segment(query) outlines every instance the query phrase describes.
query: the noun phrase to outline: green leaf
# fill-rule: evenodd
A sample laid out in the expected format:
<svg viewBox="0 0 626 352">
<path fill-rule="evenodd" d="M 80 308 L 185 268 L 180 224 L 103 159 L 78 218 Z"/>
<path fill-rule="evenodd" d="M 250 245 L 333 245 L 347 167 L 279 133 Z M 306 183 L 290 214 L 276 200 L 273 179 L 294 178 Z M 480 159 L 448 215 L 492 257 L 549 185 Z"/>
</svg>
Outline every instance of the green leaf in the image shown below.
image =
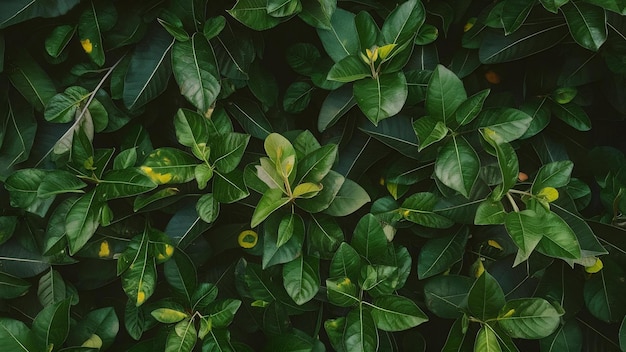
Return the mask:
<svg viewBox="0 0 626 352">
<path fill-rule="evenodd" d="M 475 150 L 467 141 L 464 137 L 453 136 L 442 148 L 439 152 L 435 165 L 435 174 L 440 181 L 445 185 L 457 191 L 467 198 L 478 176 L 480 166 L 480 162 Z"/>
<path fill-rule="evenodd" d="M 213 105 L 221 89 L 220 83 L 216 77 L 218 73 L 214 63 L 215 62 L 212 49 L 204 36 L 197 33 L 192 36 L 191 41 L 181 42 L 177 42 L 173 45 L 171 56 L 173 73 L 178 84 L 182 95 L 205 116 L 209 115 L 213 108 Z"/>
<path fill-rule="evenodd" d="M 331 29 L 331 19 L 334 12 L 335 12 L 337 3 L 333 0 L 324 0 L 320 1 L 302 0 L 302 11 L 298 15 L 302 20 L 311 26 L 316 28 L 328 30 Z"/>
<path fill-rule="evenodd" d="M 136 306 L 140 306 L 146 302 L 154 292 L 156 288 L 156 277 L 157 275 L 155 261 L 148 249 L 149 238 L 148 233 L 149 230 L 146 228 L 142 235 L 137 235 L 135 240 L 138 240 L 138 247 L 127 249 L 130 259 L 128 267 L 121 275 L 122 288 L 129 298 L 134 302 Z M 118 269 L 120 264 L 118 262 Z"/>
<path fill-rule="evenodd" d="M 92 1 L 87 8 L 81 14 L 78 23 L 78 27 L 77 29 L 80 42 L 84 51 L 96 65 L 100 67 L 104 65 L 105 61 L 105 56 L 100 25 L 101 20 L 100 17 L 101 13 L 98 10 L 95 4 Z"/>
<path fill-rule="evenodd" d="M 500 135 L 487 128 L 480 131 L 483 137 L 495 150 L 502 182 L 500 187 L 494 193 L 493 197 L 498 200 L 502 198 L 506 192 L 507 192 L 516 185 L 519 173 L 519 165 L 516 152 L 510 144 L 502 141 Z"/>
<path fill-rule="evenodd" d="M 576 2 L 570 1 L 559 8 L 563 13 L 573 39 L 580 45 L 585 48 L 593 51 L 597 51 L 607 39 L 608 33 L 606 22 L 606 15 L 605 10 L 597 6 L 581 2 Z"/>
<path fill-rule="evenodd" d="M 76 27 L 68 25 L 60 25 L 55 28 L 45 40 L 45 45 L 46 51 L 51 57 L 56 58 L 60 56 L 71 40 L 76 30 Z"/>
<path fill-rule="evenodd" d="M 66 285 L 60 273 L 57 271 L 51 269 L 39 279 L 37 295 L 42 306 L 45 307 L 56 304 L 66 299 L 67 294 Z"/>
<path fill-rule="evenodd" d="M 355 15 L 341 8 L 336 8 L 332 15 L 329 29 L 317 29 L 317 32 L 324 48 L 334 62 L 338 62 L 348 55 L 357 55 L 360 47 L 359 39 L 354 20 Z"/>
<path fill-rule="evenodd" d="M 359 128 L 362 131 L 383 143 L 405 155 L 412 158 L 416 158 L 419 152 L 419 148 L 418 141 L 414 132 L 411 127 L 411 120 L 405 116 L 401 115 L 397 115 L 382 121 L 376 126 L 364 121 Z"/>
<path fill-rule="evenodd" d="M 210 40 L 218 35 L 224 28 L 226 24 L 226 19 L 220 15 L 221 16 L 212 17 L 206 20 L 203 29 L 203 33 L 207 40 Z"/>
<path fill-rule="evenodd" d="M 220 210 L 219 204 L 210 192 L 201 196 L 196 205 L 196 210 L 200 218 L 204 221 L 208 223 L 214 222 L 217 218 Z"/>
<path fill-rule="evenodd" d="M 18 297 L 24 295 L 30 289 L 31 285 L 30 283 L 15 276 L 0 272 L 0 299 L 10 299 Z"/>
<path fill-rule="evenodd" d="M 266 221 L 263 228 L 263 253 L 262 264 L 264 269 L 274 265 L 290 262 L 291 261 L 302 255 L 302 250 L 304 239 L 304 225 L 302 222 L 295 222 L 294 225 L 297 226 L 294 230 L 293 234 L 289 240 L 283 245 L 279 247 L 277 246 L 278 240 L 278 232 L 281 218 L 277 214 Z"/>
<path fill-rule="evenodd" d="M 508 35 L 516 31 L 524 22 L 530 13 L 535 4 L 535 1 L 517 0 L 506 0 L 503 4 L 501 21 L 505 31 L 505 35 Z"/>
<path fill-rule="evenodd" d="M 192 151 L 200 151 L 204 150 L 209 138 L 208 126 L 204 117 L 197 113 L 187 109 L 179 109 L 174 118 L 174 124 L 177 140 L 183 145 L 192 148 Z"/>
<path fill-rule="evenodd" d="M 490 326 L 485 324 L 481 328 L 478 333 L 474 345 L 474 352 L 501 352 L 502 350 L 500 346 L 498 341 L 497 336 Z"/>
<path fill-rule="evenodd" d="M 489 225 L 504 224 L 506 215 L 507 214 L 501 201 L 495 201 L 488 199 L 480 203 L 479 207 L 477 208 L 474 220 L 474 224 L 479 225 Z"/>
<path fill-rule="evenodd" d="M 371 262 L 373 260 L 380 259 L 385 254 L 388 242 L 379 220 L 373 215 L 370 213 L 360 219 L 355 228 L 351 244 L 357 252 Z"/>
<path fill-rule="evenodd" d="M 92 190 L 88 193 L 82 196 L 72 205 L 67 214 L 65 222 L 66 234 L 70 252 L 70 255 L 77 253 L 89 240 L 94 234 L 99 225 L 100 202 L 96 196 L 96 192 Z"/>
<path fill-rule="evenodd" d="M 604 268 L 597 273 L 593 274 L 590 279 L 585 282 L 583 293 L 584 297 L 585 305 L 591 314 L 598 319 L 608 323 L 612 323 L 619 322 L 626 313 L 626 307 L 622 304 L 624 296 L 626 293 L 626 284 L 620 279 L 625 274 L 623 269 L 617 264 L 610 260 L 609 258 L 603 257 Z"/>
<path fill-rule="evenodd" d="M 354 96 L 359 107 L 371 122 L 376 126 L 382 120 L 397 114 L 403 107 L 408 95 L 408 91 L 406 79 L 403 72 L 399 71 L 400 72 L 383 74 L 374 79 L 365 79 L 355 82 L 353 88 Z"/>
<path fill-rule="evenodd" d="M 51 305 L 44 307 L 37 315 L 33 323 L 32 328 L 33 332 L 41 342 L 42 341 L 44 346 L 62 346 L 69 333 L 70 327 L 70 307 L 71 299 L 68 298 Z"/>
<path fill-rule="evenodd" d="M 409 0 L 394 9 L 386 18 L 381 29 L 381 34 L 385 45 L 390 44 L 394 44 L 401 45 L 408 41 L 413 39 L 419 29 L 424 22 L 426 16 L 426 12 L 421 1 L 413 0 Z"/>
<path fill-rule="evenodd" d="M 355 81 L 367 77 L 371 77 L 371 73 L 370 69 L 358 55 L 350 55 L 345 57 L 333 65 L 328 74 L 327 79 L 329 80 L 346 83 Z"/>
<path fill-rule="evenodd" d="M 197 341 L 197 332 L 194 325 L 194 322 L 189 319 L 185 319 L 185 320 L 178 322 L 172 330 L 168 333 L 164 352 L 191 352 Z"/>
<path fill-rule="evenodd" d="M 340 226 L 332 217 L 322 214 L 318 215 L 311 215 L 311 221 L 307 227 L 307 246 L 309 254 L 324 259 L 331 259 L 341 244 L 344 240 L 344 234 Z"/>
<path fill-rule="evenodd" d="M 0 179 L 5 180 L 13 170 L 13 166 L 28 159 L 32 147 L 35 139 L 35 134 L 38 126 L 35 120 L 33 109 L 27 104 L 20 104 L 14 105 L 7 99 L 0 106 L 0 123 L 3 127 L 0 133 Z"/>
<path fill-rule="evenodd" d="M 15 66 L 8 74 L 10 82 L 30 104 L 38 111 L 43 111 L 52 97 L 58 92 L 52 80 L 39 64 L 28 54 L 24 51 L 19 51 L 14 53 L 15 57 L 12 63 Z"/>
<path fill-rule="evenodd" d="M 349 179 L 345 179 L 341 185 L 341 187 L 328 207 L 323 211 L 327 214 L 338 217 L 348 215 L 354 212 L 371 200 L 367 192 L 357 183 Z"/>
<path fill-rule="evenodd" d="M 227 173 L 232 172 L 239 164 L 247 146 L 250 138 L 250 135 L 232 132 L 220 136 L 211 142 L 211 156 L 210 160 L 220 173 Z"/>
<path fill-rule="evenodd" d="M 264 140 L 273 130 L 273 128 L 267 120 L 263 112 L 256 103 L 251 100 L 244 99 L 240 99 L 233 102 L 226 106 L 227 111 L 238 121 L 247 133 L 256 138 Z"/>
<path fill-rule="evenodd" d="M 311 100 L 311 96 L 315 88 L 307 82 L 295 82 L 288 86 L 283 99 L 283 108 L 286 112 L 290 113 L 295 114 L 299 113 L 303 111 L 308 107 Z"/>
<path fill-rule="evenodd" d="M 450 352 L 469 351 L 473 351 L 471 343 L 470 339 L 467 339 L 467 319 L 460 318 L 455 320 L 450 329 L 446 340 L 445 344 L 442 349 L 442 352 Z"/>
<path fill-rule="evenodd" d="M 304 223 L 301 217 L 298 214 L 291 213 L 284 215 L 281 219 L 278 230 L 278 234 L 277 247 L 281 246 L 289 241 L 293 235 L 294 231 L 297 227 L 298 230 L 304 229 Z"/>
<path fill-rule="evenodd" d="M 361 258 L 358 252 L 346 242 L 342 242 L 338 249 L 331 260 L 329 273 L 330 277 L 347 278 L 355 283 L 360 276 L 361 264 Z"/>
<path fill-rule="evenodd" d="M 484 321 L 488 319 L 496 317 L 501 308 L 505 305 L 505 298 L 504 293 L 500 285 L 493 276 L 486 271 L 484 271 L 482 275 L 476 280 L 469 292 L 467 299 L 467 308 L 471 314 L 473 316 Z"/>
<path fill-rule="evenodd" d="M 279 18 L 282 17 L 292 16 L 300 12 L 302 8 L 302 6 L 299 0 L 268 0 L 266 10 L 269 15 Z"/>
<path fill-rule="evenodd" d="M 287 197 L 283 197 L 283 192 L 279 189 L 268 189 L 263 195 L 256 207 L 251 220 L 251 227 L 256 227 L 262 222 L 272 213 L 281 207 L 287 204 L 291 200 Z"/>
<path fill-rule="evenodd" d="M 53 1 L 39 1 L 35 2 L 22 0 L 2 4 L 0 8 L 0 28 L 5 28 L 10 26 L 33 18 L 42 17 L 48 18 L 61 16 L 69 11 L 81 1 L 77 0 L 67 0 L 60 3 Z"/>
<path fill-rule="evenodd" d="M 286 291 L 296 304 L 301 305 L 306 303 L 313 299 L 319 290 L 320 286 L 319 265 L 319 259 L 314 257 L 301 255 L 301 256 L 287 263 L 283 267 L 283 284 Z"/>
<path fill-rule="evenodd" d="M 159 28 L 149 31 L 148 35 L 137 45 L 131 57 L 128 69 L 124 79 L 123 98 L 124 103 L 127 108 L 132 110 L 137 109 L 156 98 L 167 88 L 167 84 L 172 71 L 170 57 L 172 47 L 176 41 L 164 30 Z"/>
<path fill-rule="evenodd" d="M 552 187 L 557 188 L 566 186 L 570 180 L 570 176 L 574 166 L 573 162 L 567 160 L 562 161 L 558 161 L 546 164 L 541 167 L 536 175 L 532 185 L 531 192 L 535 194 L 545 187 Z"/>
<path fill-rule="evenodd" d="M 375 352 L 379 343 L 379 338 L 375 323 L 369 310 L 359 305 L 359 307 L 350 311 L 346 318 L 346 326 L 344 334 L 344 343 L 346 352 Z"/>
<path fill-rule="evenodd" d="M 320 132 L 324 131 L 335 124 L 336 122 L 356 105 L 356 101 L 353 95 L 352 88 L 350 85 L 345 85 L 330 92 L 325 99 L 320 109 L 317 121 L 318 121 L 317 127 Z"/>
<path fill-rule="evenodd" d="M 566 24 L 561 22 L 539 22 L 536 24 L 525 25 L 513 33 L 507 36 L 500 32 L 487 30 L 480 44 L 479 55 L 480 61 L 485 64 L 508 62 L 516 60 L 530 56 L 548 49 L 559 43 L 567 34 Z"/>
<path fill-rule="evenodd" d="M 488 128 L 496 133 L 498 137 L 498 141 L 505 142 L 510 142 L 520 138 L 526 132 L 533 118 L 521 110 L 510 108 L 492 108 L 481 111 L 477 123 L 479 128 Z"/>
<path fill-rule="evenodd" d="M 453 225 L 453 222 L 449 219 L 433 212 L 434 208 L 438 198 L 432 193 L 426 192 L 419 192 L 410 196 L 403 202 L 401 207 L 399 210 L 404 218 L 414 223 L 428 227 L 437 228 L 447 228 Z"/>
<path fill-rule="evenodd" d="M 113 170 L 107 173 L 104 178 L 101 179 L 96 191 L 99 197 L 105 200 L 128 197 L 145 193 L 157 188 L 157 183 L 148 176 L 142 173 L 138 169 L 130 168 L 129 169 Z"/>
<path fill-rule="evenodd" d="M 461 103 L 454 113 L 454 118 L 457 123 L 461 126 L 468 124 L 472 121 L 478 116 L 482 109 L 484 103 L 490 92 L 490 89 L 485 89 L 471 96 Z"/>
<path fill-rule="evenodd" d="M 164 264 L 164 275 L 167 282 L 178 295 L 184 298 L 187 303 L 191 303 L 193 294 L 197 286 L 197 274 L 195 266 L 192 261 L 186 253 L 177 249 L 171 259 Z"/>
<path fill-rule="evenodd" d="M 333 144 L 328 144 L 306 155 L 303 159 L 298 161 L 297 168 L 297 174 L 296 184 L 300 184 L 306 182 L 312 182 L 314 183 L 321 182 L 324 177 L 329 173 L 337 157 L 337 145 Z"/>
<path fill-rule="evenodd" d="M 558 311 L 548 302 L 541 298 L 524 298 L 508 301 L 502 308 L 498 317 L 498 323 L 512 338 L 537 339 L 542 338 L 550 335 L 556 330 L 560 323 L 560 317 L 563 313 Z"/>
<path fill-rule="evenodd" d="M 34 351 L 35 342 L 31 336 L 31 331 L 23 322 L 5 317 L 0 317 L 0 343 L 3 347 L 5 349 L 16 352 L 21 351 L 27 352 Z"/>
<path fill-rule="evenodd" d="M 371 315 L 375 322 L 377 328 L 384 331 L 401 331 L 409 329 L 428 321 L 428 317 L 424 313 L 412 300 L 402 296 L 389 295 L 375 298 L 373 301 Z"/>
<path fill-rule="evenodd" d="M 569 0 L 540 0 L 540 2 L 546 10 L 556 14 L 558 11 L 560 7 L 569 2 Z"/>
<path fill-rule="evenodd" d="M 182 20 L 174 13 L 167 10 L 163 10 L 157 19 L 158 23 L 165 29 L 179 42 L 186 42 L 190 40 L 189 35 L 183 27 Z"/>
<path fill-rule="evenodd" d="M 380 30 L 378 25 L 374 19 L 371 14 L 365 11 L 360 11 L 355 18 L 355 23 L 359 38 L 361 49 L 363 51 L 366 49 L 371 49 L 375 46 L 380 35 Z"/>
<path fill-rule="evenodd" d="M 512 212 L 505 215 L 505 224 L 507 231 L 520 250 L 518 257 L 521 261 L 527 259 L 543 237 L 544 229 L 544 219 L 538 214 L 535 211 L 527 209 L 519 212 Z"/>
<path fill-rule="evenodd" d="M 119 320 L 113 307 L 105 307 L 90 311 L 71 328 L 67 343 L 71 346 L 80 346 L 94 335 L 98 336 L 102 342 L 101 350 L 105 350 L 113 344 L 119 330 Z"/>
<path fill-rule="evenodd" d="M 234 169 L 231 173 L 223 174 L 216 171 L 213 186 L 214 196 L 217 201 L 221 203 L 233 203 L 246 197 L 250 194 L 245 185 L 242 171 L 238 169 Z"/>
<path fill-rule="evenodd" d="M 21 169 L 11 174 L 5 181 L 4 188 L 9 192 L 10 198 L 11 206 L 26 209 L 33 209 L 37 204 L 37 189 L 41 183 L 45 178 L 47 174 L 44 170 L 36 169 Z"/>
<path fill-rule="evenodd" d="M 452 319 L 461 317 L 464 303 L 473 284 L 473 280 L 469 277 L 453 275 L 439 275 L 431 278 L 426 282 L 424 286 L 425 304 L 429 311 L 442 318 Z"/>
<path fill-rule="evenodd" d="M 551 111 L 560 119 L 575 129 L 579 131 L 587 131 L 591 129 L 591 122 L 589 117 L 585 111 L 578 105 L 571 102 L 566 104 L 551 103 L 550 106 Z"/>
<path fill-rule="evenodd" d="M 448 120 L 453 121 L 454 113 L 457 109 L 467 98 L 466 92 L 462 82 L 454 73 L 442 65 L 437 65 L 429 80 L 425 104 L 428 115 L 438 121 L 442 121 L 446 125 L 448 125 Z"/>
<path fill-rule="evenodd" d="M 419 140 L 419 151 L 421 151 L 427 147 L 433 144 L 442 140 L 448 133 L 448 129 L 443 121 L 439 121 L 433 117 L 425 116 L 418 119 L 413 122 L 413 128 Z"/>
<path fill-rule="evenodd" d="M 261 31 L 269 29 L 278 25 L 281 21 L 280 19 L 269 15 L 266 9 L 267 4 L 267 0 L 238 0 L 233 7 L 227 11 L 231 16 L 243 24 L 252 29 L 257 31 Z"/>
<path fill-rule="evenodd" d="M 582 350 L 583 342 L 583 338 L 581 329 L 575 320 L 567 320 L 564 325 L 559 326 L 555 332 L 549 336 L 540 340 L 540 344 L 542 351 L 554 352 L 559 351 L 569 352 L 580 351 Z"/>
<path fill-rule="evenodd" d="M 462 227 L 457 231 L 446 236 L 429 240 L 424 245 L 421 249 L 418 258 L 418 276 L 420 280 L 436 275 L 447 270 L 455 263 L 462 260 L 469 233 L 467 227 Z"/>
<path fill-rule="evenodd" d="M 315 45 L 308 43 L 295 43 L 286 49 L 285 55 L 288 65 L 296 72 L 302 75 L 309 76 L 311 75 L 315 67 L 316 63 L 320 58 L 320 52 Z"/>
<path fill-rule="evenodd" d="M 543 236 L 537 247 L 537 250 L 544 254 L 559 258 L 566 258 L 577 259 L 581 258 L 581 249 L 576 235 L 566 222 L 561 217 L 551 212 L 545 213 L 542 220 L 543 224 L 542 226 Z"/>
<path fill-rule="evenodd" d="M 131 148 L 122 151 L 115 157 L 113 165 L 113 169 L 116 170 L 131 168 L 136 165 L 137 159 L 137 148 Z"/>
<path fill-rule="evenodd" d="M 183 183 L 193 180 L 195 176 L 194 170 L 198 162 L 196 158 L 189 154 L 179 149 L 168 147 L 163 147 L 155 150 L 145 159 L 140 169 L 150 180 L 156 184 Z"/>
</svg>

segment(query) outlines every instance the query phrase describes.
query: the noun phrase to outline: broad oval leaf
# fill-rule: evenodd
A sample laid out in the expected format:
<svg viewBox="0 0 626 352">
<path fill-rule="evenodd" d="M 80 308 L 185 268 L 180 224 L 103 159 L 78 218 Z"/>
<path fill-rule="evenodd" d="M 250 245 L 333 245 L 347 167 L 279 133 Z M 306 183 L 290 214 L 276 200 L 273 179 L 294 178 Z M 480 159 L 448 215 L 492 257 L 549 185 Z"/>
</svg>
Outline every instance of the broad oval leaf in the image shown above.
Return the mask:
<svg viewBox="0 0 626 352">
<path fill-rule="evenodd" d="M 349 55 L 333 65 L 328 74 L 327 79 L 329 80 L 346 83 L 356 81 L 371 76 L 371 72 L 370 69 L 358 55 Z"/>
<path fill-rule="evenodd" d="M 376 78 L 360 80 L 354 83 L 353 89 L 356 100 L 359 107 L 371 122 L 376 126 L 382 120 L 397 114 L 403 107 L 406 101 L 408 94 L 407 82 L 404 73 L 400 72 L 383 74 Z"/>
<path fill-rule="evenodd" d="M 418 30 L 424 22 L 426 16 L 426 12 L 421 1 L 415 0 L 410 0 L 403 3 L 392 11 L 385 20 L 381 29 L 381 33 L 384 40 L 384 44 L 396 44 L 401 45 L 410 40 L 416 35 Z"/>
<path fill-rule="evenodd" d="M 186 319 L 179 322 L 170 331 L 167 337 L 164 352 L 191 352 L 197 341 L 197 332 L 193 321 Z"/>
<path fill-rule="evenodd" d="M 360 47 L 359 39 L 354 20 L 355 15 L 341 8 L 336 8 L 332 15 L 330 22 L 330 29 L 317 29 L 317 32 L 324 48 L 334 62 L 338 62 L 348 55 L 357 55 Z"/>
<path fill-rule="evenodd" d="M 21 321 L 5 317 L 0 317 L 0 342 L 5 349 L 17 352 L 26 352 L 35 351 L 34 347 L 36 344 L 35 340 L 32 338 L 30 329 Z"/>
<path fill-rule="evenodd" d="M 70 254 L 74 254 L 80 250 L 94 234 L 99 225 L 99 218 L 101 203 L 97 196 L 97 192 L 92 190 L 88 193 L 80 197 L 72 206 L 69 210 L 65 220 L 66 235 L 69 247 Z"/>
<path fill-rule="evenodd" d="M 560 323 L 560 318 L 563 313 L 558 310 L 548 302 L 541 298 L 523 298 L 509 301 L 502 308 L 498 317 L 498 322 L 502 328 L 504 328 L 508 335 L 514 338 L 537 339 L 548 336 L 556 330 Z"/>
<path fill-rule="evenodd" d="M 604 9 L 600 7 L 582 2 L 577 2 L 571 1 L 560 8 L 567 22 L 571 34 L 574 40 L 580 45 L 585 48 L 596 52 L 606 40 L 608 35 L 606 13 Z"/>
<path fill-rule="evenodd" d="M 195 176 L 195 168 L 198 163 L 197 159 L 191 155 L 179 149 L 168 147 L 164 147 L 155 150 L 147 156 L 140 169 L 150 180 L 156 184 L 183 183 L 193 180 Z"/>
<path fill-rule="evenodd" d="M 281 19 L 269 15 L 266 9 L 267 4 L 267 0 L 238 0 L 233 7 L 227 11 L 231 16 L 243 24 L 252 29 L 259 31 L 266 30 L 276 26 L 281 22 Z"/>
<path fill-rule="evenodd" d="M 388 295 L 375 298 L 372 303 L 372 307 L 371 314 L 378 329 L 385 331 L 401 331 L 409 329 L 428 321 L 428 317 L 413 301 L 405 297 L 401 296 Z"/>
<path fill-rule="evenodd" d="M 283 284 L 287 292 L 296 304 L 300 305 L 304 304 L 314 298 L 320 288 L 319 265 L 319 259 L 314 257 L 301 255 L 301 256 L 287 263 L 283 267 Z"/>
<path fill-rule="evenodd" d="M 355 228 L 351 244 L 358 253 L 370 261 L 374 260 L 383 256 L 386 251 L 388 241 L 386 236 L 378 219 L 374 215 L 370 213 L 360 219 Z"/>
<path fill-rule="evenodd" d="M 484 271 L 482 275 L 476 280 L 469 292 L 467 299 L 467 308 L 471 314 L 479 319 L 484 320 L 496 317 L 501 309 L 505 304 L 505 298 L 504 293 L 500 285 L 493 276 L 486 271 Z"/>
<path fill-rule="evenodd" d="M 54 304 L 44 307 L 37 315 L 33 323 L 32 329 L 34 334 L 47 346 L 61 346 L 67 337 L 70 329 L 70 307 L 71 299 L 67 298 Z"/>
<path fill-rule="evenodd" d="M 605 322 L 618 322 L 626 313 L 626 306 L 622 305 L 626 291 L 626 284 L 621 279 L 625 274 L 623 269 L 609 259 L 603 257 L 604 268 L 594 275 L 585 283 L 583 292 L 585 304 L 591 314 L 595 317 Z"/>
<path fill-rule="evenodd" d="M 467 98 L 467 94 L 461 80 L 451 71 L 442 65 L 437 65 L 429 80 L 425 104 L 428 115 L 438 121 L 442 121 L 446 125 L 448 125 L 448 119 L 454 123 L 453 115 L 456 110 Z"/>
<path fill-rule="evenodd" d="M 469 234 L 468 227 L 462 227 L 457 231 L 443 237 L 432 239 L 426 242 L 420 251 L 418 258 L 418 276 L 420 280 L 436 275 L 450 268 L 455 263 L 462 260 L 465 247 Z"/>
<path fill-rule="evenodd" d="M 346 317 L 346 327 L 344 333 L 344 343 L 346 352 L 375 352 L 379 343 L 379 338 L 375 323 L 369 310 L 361 306 L 361 307 L 351 310 Z"/>
<path fill-rule="evenodd" d="M 474 345 L 474 351 L 489 352 L 501 352 L 502 350 L 500 345 L 498 341 L 498 337 L 492 328 L 488 325 L 484 324 L 480 329 L 476 337 Z"/>
<path fill-rule="evenodd" d="M 435 174 L 440 181 L 445 185 L 457 191 L 467 198 L 478 176 L 480 167 L 480 161 L 476 152 L 464 137 L 453 136 L 442 148 L 439 152 L 435 165 Z"/>
</svg>

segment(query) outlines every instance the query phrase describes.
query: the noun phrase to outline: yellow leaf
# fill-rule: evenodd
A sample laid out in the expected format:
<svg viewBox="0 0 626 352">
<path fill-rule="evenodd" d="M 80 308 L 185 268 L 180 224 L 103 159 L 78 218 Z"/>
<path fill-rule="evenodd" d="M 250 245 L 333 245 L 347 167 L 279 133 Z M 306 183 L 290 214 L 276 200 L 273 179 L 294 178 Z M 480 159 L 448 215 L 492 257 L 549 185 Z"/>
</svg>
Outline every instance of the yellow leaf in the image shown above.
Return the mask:
<svg viewBox="0 0 626 352">
<path fill-rule="evenodd" d="M 110 256 L 110 247 L 108 241 L 105 240 L 100 243 L 100 248 L 98 254 L 99 257 L 101 258 L 105 258 Z"/>
<path fill-rule="evenodd" d="M 397 45 L 398 44 L 388 44 L 378 48 L 378 53 L 381 59 L 384 60 L 388 57 L 391 52 Z"/>
<path fill-rule="evenodd" d="M 296 186 L 293 192 L 293 197 L 299 197 L 308 198 L 309 196 L 313 196 L 316 194 L 321 190 L 323 186 L 320 184 L 306 182 Z"/>
<path fill-rule="evenodd" d="M 368 58 L 370 61 L 371 62 L 375 62 L 378 58 L 379 55 L 377 46 L 375 46 L 370 50 L 371 49 L 366 49 L 366 53 Z"/>
<path fill-rule="evenodd" d="M 84 51 L 88 54 L 89 54 L 92 52 L 93 48 L 93 46 L 89 38 L 80 41 Z"/>
<path fill-rule="evenodd" d="M 83 347 L 100 349 L 101 348 L 103 344 L 102 340 L 98 335 L 94 334 L 93 334 L 80 346 Z"/>
<path fill-rule="evenodd" d="M 600 258 L 597 258 L 594 264 L 591 266 L 586 267 L 585 270 L 588 273 L 593 274 L 598 272 L 603 269 L 603 263 Z"/>
<path fill-rule="evenodd" d="M 477 261 L 476 268 L 474 276 L 477 278 L 481 276 L 484 273 L 485 269 L 482 261 L 480 257 Z"/>
<path fill-rule="evenodd" d="M 398 198 L 398 184 L 389 182 L 389 183 L 386 184 L 386 187 L 388 191 L 396 201 Z"/>
<path fill-rule="evenodd" d="M 489 239 L 491 240 L 488 240 L 488 245 L 492 247 L 496 248 L 500 250 L 503 250 L 503 248 L 497 241 L 493 240 Z"/>
<path fill-rule="evenodd" d="M 238 237 L 238 244 L 243 248 L 252 248 L 257 244 L 258 240 L 258 235 L 255 231 L 251 230 L 245 230 L 240 233 Z"/>
<path fill-rule="evenodd" d="M 541 189 L 537 196 L 544 199 L 545 200 L 550 203 L 558 199 L 559 198 L 559 194 L 558 190 L 553 187 L 546 187 L 542 189 Z"/>
</svg>

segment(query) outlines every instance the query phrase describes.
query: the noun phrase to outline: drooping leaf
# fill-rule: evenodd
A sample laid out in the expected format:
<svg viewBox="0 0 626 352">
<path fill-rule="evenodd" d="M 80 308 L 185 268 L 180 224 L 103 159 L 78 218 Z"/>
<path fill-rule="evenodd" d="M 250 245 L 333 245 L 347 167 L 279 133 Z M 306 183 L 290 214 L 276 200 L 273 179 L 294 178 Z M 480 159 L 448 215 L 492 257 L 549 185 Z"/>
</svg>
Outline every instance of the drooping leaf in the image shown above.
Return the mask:
<svg viewBox="0 0 626 352">
<path fill-rule="evenodd" d="M 607 39 L 608 32 L 606 22 L 606 14 L 604 9 L 590 4 L 571 1 L 560 7 L 564 15 L 573 38 L 578 44 L 592 51 L 597 51 Z"/>
</svg>

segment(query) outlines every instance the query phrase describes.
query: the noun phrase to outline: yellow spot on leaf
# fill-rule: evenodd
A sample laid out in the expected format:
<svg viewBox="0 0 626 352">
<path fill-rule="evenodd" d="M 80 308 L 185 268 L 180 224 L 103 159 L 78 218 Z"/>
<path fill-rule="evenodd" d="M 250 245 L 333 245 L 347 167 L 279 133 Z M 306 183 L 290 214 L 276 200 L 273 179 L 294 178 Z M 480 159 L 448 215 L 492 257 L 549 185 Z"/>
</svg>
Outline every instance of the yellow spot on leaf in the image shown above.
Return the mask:
<svg viewBox="0 0 626 352">
<path fill-rule="evenodd" d="M 109 257 L 110 255 L 110 247 L 108 241 L 105 240 L 100 243 L 100 248 L 98 254 L 99 257 L 102 258 Z"/>
<path fill-rule="evenodd" d="M 341 287 L 346 286 L 351 284 L 351 280 L 347 277 L 346 277 L 337 285 Z"/>
<path fill-rule="evenodd" d="M 238 244 L 243 248 L 252 248 L 257 244 L 258 240 L 258 235 L 255 231 L 251 230 L 245 230 L 240 233 L 238 237 Z"/>
<path fill-rule="evenodd" d="M 496 248 L 500 250 L 503 250 L 503 248 L 497 241 L 493 240 L 489 239 L 491 240 L 488 240 L 488 245 L 492 247 Z"/>
<path fill-rule="evenodd" d="M 92 52 L 93 48 L 93 46 L 89 38 L 80 41 L 84 51 L 88 54 L 89 54 Z"/>
<path fill-rule="evenodd" d="M 600 258 L 597 258 L 595 263 L 591 266 L 585 268 L 585 270 L 586 272 L 591 274 L 599 272 L 603 267 L 603 263 Z"/>
<path fill-rule="evenodd" d="M 169 244 L 165 244 L 164 251 L 164 253 L 159 251 L 159 252 L 157 255 L 157 260 L 162 261 L 169 258 L 173 255 L 174 251 L 174 247 L 173 246 Z"/>
<path fill-rule="evenodd" d="M 146 296 L 144 292 L 142 291 L 138 291 L 137 297 L 137 301 L 136 305 L 138 306 L 144 303 L 146 299 Z"/>
<path fill-rule="evenodd" d="M 513 316 L 514 312 L 515 314 L 515 309 L 510 309 L 507 313 L 502 316 L 501 318 L 507 318 Z"/>
<path fill-rule="evenodd" d="M 545 199 L 549 203 L 554 201 L 558 199 L 559 198 L 559 194 L 558 190 L 553 187 L 546 187 L 542 189 L 541 189 L 539 193 L 538 192 L 538 197 Z"/>
<path fill-rule="evenodd" d="M 152 181 L 158 184 L 164 184 L 170 182 L 172 179 L 172 174 L 170 173 L 161 174 L 161 173 L 154 172 L 152 168 L 147 166 L 142 166 L 141 169 Z"/>
<path fill-rule="evenodd" d="M 403 217 L 406 218 L 410 215 L 410 210 L 404 210 L 402 213 Z"/>
</svg>

